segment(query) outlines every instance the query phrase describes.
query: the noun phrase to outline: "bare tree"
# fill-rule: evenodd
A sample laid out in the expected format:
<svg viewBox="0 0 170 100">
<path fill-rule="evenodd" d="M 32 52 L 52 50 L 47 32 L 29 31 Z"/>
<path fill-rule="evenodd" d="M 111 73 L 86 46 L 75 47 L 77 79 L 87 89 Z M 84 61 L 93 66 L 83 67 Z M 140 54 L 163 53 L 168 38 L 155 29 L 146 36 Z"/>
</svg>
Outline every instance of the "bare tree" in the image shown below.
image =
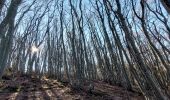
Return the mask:
<svg viewBox="0 0 170 100">
<path fill-rule="evenodd" d="M 12 0 L 7 12 L 7 15 L 6 16 L 0 24 L 0 40 L 1 38 L 0 44 L 1 42 L 0 50 L 0 54 L 2 57 L 2 59 L 0 61 L 0 77 L 2 77 L 3 72 L 7 64 L 7 60 L 9 55 L 8 55 L 11 49 L 13 36 L 15 29 L 14 31 L 14 27 L 15 15 L 16 17 L 18 7 L 22 1 L 23 0 Z"/>
</svg>

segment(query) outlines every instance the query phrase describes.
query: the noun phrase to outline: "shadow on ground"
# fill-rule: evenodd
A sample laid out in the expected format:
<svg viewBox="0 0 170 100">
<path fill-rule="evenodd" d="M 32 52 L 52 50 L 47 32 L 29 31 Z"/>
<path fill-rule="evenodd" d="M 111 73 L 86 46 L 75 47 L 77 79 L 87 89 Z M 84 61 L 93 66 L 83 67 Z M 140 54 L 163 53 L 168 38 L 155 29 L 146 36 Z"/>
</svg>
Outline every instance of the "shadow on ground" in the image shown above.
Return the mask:
<svg viewBox="0 0 170 100">
<path fill-rule="evenodd" d="M 61 84 L 63 83 L 56 81 L 58 80 L 48 79 L 44 78 L 40 80 L 41 79 L 25 76 L 21 76 L 23 77 L 18 77 L 11 79 L 3 79 L 0 84 L 0 100 L 144 100 L 143 96 L 140 95 L 140 94 L 125 90 L 124 88 L 115 86 L 112 86 L 100 81 L 95 81 L 94 84 L 94 89 L 92 93 L 89 93 L 84 89 L 77 91 L 72 90 L 68 84 Z M 86 86 L 83 87 L 86 88 Z"/>
</svg>

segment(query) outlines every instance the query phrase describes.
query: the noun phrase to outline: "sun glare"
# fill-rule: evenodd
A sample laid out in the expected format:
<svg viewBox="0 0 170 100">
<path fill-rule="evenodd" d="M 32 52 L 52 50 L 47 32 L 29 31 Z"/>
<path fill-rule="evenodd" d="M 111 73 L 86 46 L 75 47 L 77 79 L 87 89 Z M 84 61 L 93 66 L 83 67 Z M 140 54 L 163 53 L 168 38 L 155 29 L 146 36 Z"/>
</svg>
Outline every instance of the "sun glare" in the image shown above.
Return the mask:
<svg viewBox="0 0 170 100">
<path fill-rule="evenodd" d="M 32 46 L 31 48 L 31 52 L 34 53 L 38 52 L 39 50 L 36 46 Z"/>
</svg>

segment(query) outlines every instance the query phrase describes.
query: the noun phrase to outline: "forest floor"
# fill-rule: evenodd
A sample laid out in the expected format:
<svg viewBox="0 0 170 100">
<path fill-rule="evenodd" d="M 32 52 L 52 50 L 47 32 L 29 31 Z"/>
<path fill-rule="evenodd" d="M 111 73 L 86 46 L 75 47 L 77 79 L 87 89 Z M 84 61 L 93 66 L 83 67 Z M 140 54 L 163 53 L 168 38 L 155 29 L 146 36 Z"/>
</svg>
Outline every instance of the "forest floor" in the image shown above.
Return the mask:
<svg viewBox="0 0 170 100">
<path fill-rule="evenodd" d="M 99 81 L 97 81 L 93 82 L 94 86 L 94 90 L 90 93 L 86 91 L 87 86 L 84 86 L 84 89 L 80 90 L 75 90 L 71 89 L 69 85 L 59 82 L 56 80 L 44 78 L 40 80 L 41 79 L 26 77 L 28 76 L 22 76 L 11 79 L 9 78 L 3 78 L 0 83 L 0 100 L 144 100 L 143 96 L 141 94 L 130 91 L 128 91 L 121 87 L 116 86 L 112 86 L 106 83 Z"/>
</svg>

